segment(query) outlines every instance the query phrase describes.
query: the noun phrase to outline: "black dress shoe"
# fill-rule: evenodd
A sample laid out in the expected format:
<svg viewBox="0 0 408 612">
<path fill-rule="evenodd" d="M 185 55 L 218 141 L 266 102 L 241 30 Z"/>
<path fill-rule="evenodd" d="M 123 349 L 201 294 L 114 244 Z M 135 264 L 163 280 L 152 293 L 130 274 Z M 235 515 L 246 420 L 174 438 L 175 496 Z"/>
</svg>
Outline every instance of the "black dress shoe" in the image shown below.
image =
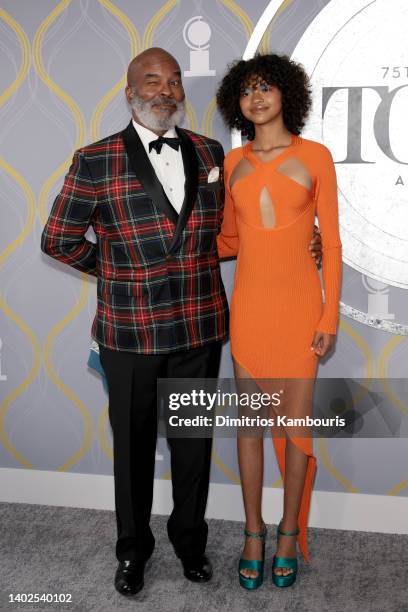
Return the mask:
<svg viewBox="0 0 408 612">
<path fill-rule="evenodd" d="M 191 581 L 196 582 L 205 582 L 209 581 L 212 576 L 213 572 L 212 566 L 210 560 L 204 555 L 199 556 L 180 558 L 184 569 L 184 576 Z"/>
<path fill-rule="evenodd" d="M 116 590 L 123 595 L 128 596 L 138 593 L 144 587 L 144 573 L 145 561 L 130 561 L 128 560 L 119 562 L 119 564 L 115 576 L 115 580 L 114 582 Z"/>
</svg>

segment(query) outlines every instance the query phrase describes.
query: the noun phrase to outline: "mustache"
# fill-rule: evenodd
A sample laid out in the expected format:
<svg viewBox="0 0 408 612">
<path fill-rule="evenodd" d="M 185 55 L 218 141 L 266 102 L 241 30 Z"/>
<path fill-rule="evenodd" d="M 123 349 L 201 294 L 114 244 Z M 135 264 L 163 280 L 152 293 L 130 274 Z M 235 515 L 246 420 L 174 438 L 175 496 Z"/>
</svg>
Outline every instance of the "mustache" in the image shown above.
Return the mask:
<svg viewBox="0 0 408 612">
<path fill-rule="evenodd" d="M 151 106 L 158 105 L 163 106 L 167 106 L 175 108 L 178 106 L 176 101 L 170 100 L 165 99 L 165 98 L 158 97 L 149 101 L 149 105 Z"/>
<path fill-rule="evenodd" d="M 136 90 L 132 89 L 133 97 L 130 106 L 136 114 L 140 121 L 150 129 L 169 129 L 182 122 L 185 115 L 185 100 L 180 101 L 160 95 L 155 97 L 150 100 L 144 100 L 138 95 Z M 155 105 L 170 109 L 169 116 L 165 117 L 158 116 L 154 110 Z"/>
</svg>

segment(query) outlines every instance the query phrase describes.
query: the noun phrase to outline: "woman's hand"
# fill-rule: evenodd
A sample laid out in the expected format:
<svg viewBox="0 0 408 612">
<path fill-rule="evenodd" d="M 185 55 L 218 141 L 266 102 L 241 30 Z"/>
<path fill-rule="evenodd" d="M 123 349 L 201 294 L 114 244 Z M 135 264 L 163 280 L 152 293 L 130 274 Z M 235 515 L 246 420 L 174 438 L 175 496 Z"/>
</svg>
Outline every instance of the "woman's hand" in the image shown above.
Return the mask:
<svg viewBox="0 0 408 612">
<path fill-rule="evenodd" d="M 333 347 L 336 339 L 336 335 L 325 333 L 316 330 L 313 342 L 312 341 L 311 349 L 314 353 L 320 357 L 324 357 Z"/>
<path fill-rule="evenodd" d="M 311 241 L 309 245 L 309 250 L 311 251 L 311 255 L 315 260 L 315 262 L 318 268 L 322 260 L 322 242 L 320 232 L 318 227 L 314 224 L 313 232 L 313 236 Z"/>
</svg>

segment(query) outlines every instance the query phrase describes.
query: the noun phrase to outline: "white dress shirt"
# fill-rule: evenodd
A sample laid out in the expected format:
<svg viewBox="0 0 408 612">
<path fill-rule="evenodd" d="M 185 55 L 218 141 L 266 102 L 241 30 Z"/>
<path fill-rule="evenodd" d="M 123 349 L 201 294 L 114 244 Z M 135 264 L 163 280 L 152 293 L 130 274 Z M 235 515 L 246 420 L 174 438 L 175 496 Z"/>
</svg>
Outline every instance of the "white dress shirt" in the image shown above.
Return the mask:
<svg viewBox="0 0 408 612">
<path fill-rule="evenodd" d="M 150 161 L 163 188 L 170 202 L 179 214 L 184 200 L 185 188 L 185 177 L 184 168 L 181 151 L 181 146 L 177 151 L 166 144 L 162 146 L 160 155 L 154 148 L 149 153 L 149 143 L 159 137 L 156 134 L 147 128 L 139 124 L 132 118 L 132 123 L 140 138 L 143 144 Z M 170 129 L 162 136 L 172 138 L 177 137 L 176 129 Z"/>
</svg>

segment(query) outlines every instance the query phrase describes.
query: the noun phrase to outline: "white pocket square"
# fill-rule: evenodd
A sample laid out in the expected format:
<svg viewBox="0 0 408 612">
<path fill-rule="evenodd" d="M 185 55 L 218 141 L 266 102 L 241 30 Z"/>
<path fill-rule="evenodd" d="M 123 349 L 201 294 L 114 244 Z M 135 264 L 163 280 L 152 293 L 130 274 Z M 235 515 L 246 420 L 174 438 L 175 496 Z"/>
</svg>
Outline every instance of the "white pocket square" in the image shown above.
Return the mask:
<svg viewBox="0 0 408 612">
<path fill-rule="evenodd" d="M 208 177 L 207 182 L 210 183 L 218 181 L 220 173 L 220 170 L 218 166 L 216 166 L 212 168 L 208 175 Z"/>
</svg>

